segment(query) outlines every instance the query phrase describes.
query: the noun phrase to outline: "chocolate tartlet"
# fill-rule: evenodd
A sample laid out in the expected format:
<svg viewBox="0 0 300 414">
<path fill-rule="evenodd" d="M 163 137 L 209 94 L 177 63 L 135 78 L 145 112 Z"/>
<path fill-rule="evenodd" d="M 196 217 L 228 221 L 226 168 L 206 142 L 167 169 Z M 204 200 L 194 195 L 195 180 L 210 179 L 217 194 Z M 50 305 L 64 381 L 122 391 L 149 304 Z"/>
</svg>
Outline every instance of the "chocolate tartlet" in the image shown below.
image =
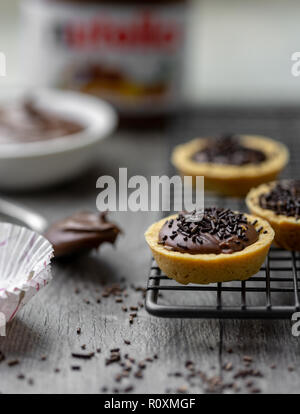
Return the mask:
<svg viewBox="0 0 300 414">
<path fill-rule="evenodd" d="M 245 280 L 258 272 L 267 254 L 275 233 L 266 221 L 256 217 L 219 208 L 207 208 L 203 211 L 196 211 L 192 213 L 182 213 L 163 219 L 149 227 L 145 235 L 148 244 L 158 265 L 168 277 L 172 278 L 183 284 L 194 283 L 204 284 L 234 280 Z"/>
<path fill-rule="evenodd" d="M 247 206 L 251 212 L 267 220 L 271 225 L 275 232 L 275 243 L 283 249 L 300 251 L 300 180 L 283 180 L 281 181 L 265 184 L 251 190 L 246 199 Z"/>
<path fill-rule="evenodd" d="M 282 144 L 267 137 L 243 135 L 238 136 L 232 135 L 225 135 L 220 137 L 204 138 L 199 138 L 182 145 L 177 146 L 174 150 L 172 156 L 172 162 L 179 171 L 182 176 L 192 176 L 195 184 L 196 176 L 205 176 L 205 189 L 216 191 L 226 195 L 241 196 L 246 194 L 253 187 L 265 182 L 274 180 L 287 163 L 289 156 L 287 148 Z"/>
<path fill-rule="evenodd" d="M 114 244 L 121 230 L 113 223 L 107 221 L 106 213 L 101 213 L 97 214 L 88 212 L 79 212 L 65 219 L 55 223 L 46 231 L 45 236 L 52 244 L 54 248 L 54 255 L 57 257 L 86 252 L 93 249 L 97 249 L 102 243 L 106 242 Z"/>
</svg>

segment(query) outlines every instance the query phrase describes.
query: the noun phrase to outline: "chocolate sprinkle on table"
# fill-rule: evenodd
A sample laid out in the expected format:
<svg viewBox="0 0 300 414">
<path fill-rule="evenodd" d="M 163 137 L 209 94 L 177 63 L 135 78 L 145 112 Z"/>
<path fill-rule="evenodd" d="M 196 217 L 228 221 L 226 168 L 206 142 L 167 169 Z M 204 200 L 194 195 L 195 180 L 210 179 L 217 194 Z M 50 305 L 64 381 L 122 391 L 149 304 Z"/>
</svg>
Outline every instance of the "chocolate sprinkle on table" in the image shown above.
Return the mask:
<svg viewBox="0 0 300 414">
<path fill-rule="evenodd" d="M 83 359 L 90 359 L 94 357 L 96 353 L 92 352 L 87 354 L 77 353 L 72 353 L 72 357 L 74 358 Z"/>
<path fill-rule="evenodd" d="M 12 367 L 18 365 L 20 363 L 19 360 L 15 359 L 16 360 L 12 360 L 7 362 L 8 366 Z"/>
<path fill-rule="evenodd" d="M 2 352 L 1 350 L 0 353 L 0 362 L 3 362 L 5 360 L 5 356 Z"/>
<path fill-rule="evenodd" d="M 71 369 L 74 371 L 80 371 L 81 369 L 81 367 L 79 366 L 71 366 Z"/>
</svg>

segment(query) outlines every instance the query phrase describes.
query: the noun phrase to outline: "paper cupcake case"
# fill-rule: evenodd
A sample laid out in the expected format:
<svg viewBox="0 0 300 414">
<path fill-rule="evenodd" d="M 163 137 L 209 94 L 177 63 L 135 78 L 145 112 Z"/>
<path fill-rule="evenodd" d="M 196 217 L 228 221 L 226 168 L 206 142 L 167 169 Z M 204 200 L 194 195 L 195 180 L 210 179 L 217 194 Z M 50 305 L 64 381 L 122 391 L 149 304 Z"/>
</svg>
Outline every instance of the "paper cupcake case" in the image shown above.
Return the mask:
<svg viewBox="0 0 300 414">
<path fill-rule="evenodd" d="M 50 243 L 42 236 L 26 228 L 6 223 L 0 223 L 0 313 L 4 314 L 6 322 L 11 321 L 22 307 L 52 279 L 50 263 L 53 256 L 53 249 Z"/>
</svg>

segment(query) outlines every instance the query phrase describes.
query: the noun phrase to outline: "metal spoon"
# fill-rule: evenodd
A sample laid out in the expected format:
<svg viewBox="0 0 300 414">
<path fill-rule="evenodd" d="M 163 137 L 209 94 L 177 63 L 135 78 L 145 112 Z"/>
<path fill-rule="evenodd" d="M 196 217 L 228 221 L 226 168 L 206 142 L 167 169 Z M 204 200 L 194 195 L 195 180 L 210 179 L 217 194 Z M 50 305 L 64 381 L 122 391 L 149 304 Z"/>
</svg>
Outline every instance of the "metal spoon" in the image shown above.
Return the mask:
<svg viewBox="0 0 300 414">
<path fill-rule="evenodd" d="M 6 199 L 0 198 L 0 213 L 11 218 L 16 219 L 21 222 L 22 222 L 27 226 L 33 230 L 41 234 L 45 232 L 49 225 L 46 219 L 34 211 L 29 209 L 28 208 L 14 203 Z"/>
</svg>

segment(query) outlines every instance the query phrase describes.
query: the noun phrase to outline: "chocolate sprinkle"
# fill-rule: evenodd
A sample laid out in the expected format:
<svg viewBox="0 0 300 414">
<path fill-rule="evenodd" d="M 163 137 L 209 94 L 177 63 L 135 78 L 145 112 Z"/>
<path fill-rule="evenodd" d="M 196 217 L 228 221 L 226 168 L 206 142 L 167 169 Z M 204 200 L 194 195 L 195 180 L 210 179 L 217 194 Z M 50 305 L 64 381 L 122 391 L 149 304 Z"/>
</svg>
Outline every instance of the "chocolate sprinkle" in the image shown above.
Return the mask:
<svg viewBox="0 0 300 414">
<path fill-rule="evenodd" d="M 159 242 L 165 239 L 164 248 L 170 250 L 193 254 L 207 254 L 212 253 L 216 254 L 225 253 L 231 253 L 242 250 L 246 247 L 256 242 L 259 236 L 253 224 L 249 223 L 247 219 L 243 214 L 234 212 L 228 209 L 216 208 L 207 208 L 202 211 L 195 211 L 191 213 L 184 212 L 179 214 L 175 220 L 166 221 L 159 233 Z M 173 240 L 173 235 L 176 235 L 176 241 Z M 170 236 L 166 240 L 165 236 Z"/>
<path fill-rule="evenodd" d="M 87 354 L 77 353 L 72 353 L 72 357 L 74 358 L 83 359 L 90 359 L 94 357 L 95 353 L 93 352 Z"/>
<path fill-rule="evenodd" d="M 260 195 L 259 200 L 259 204 L 261 208 L 270 210 L 274 211 L 278 215 L 284 215 L 288 217 L 294 217 L 299 220 L 300 216 L 300 180 L 286 180 L 279 182 L 267 193 Z"/>
<path fill-rule="evenodd" d="M 7 362 L 8 366 L 12 367 L 17 365 L 19 364 L 19 360 L 17 359 L 13 360 L 11 360 Z"/>
<path fill-rule="evenodd" d="M 262 151 L 244 146 L 241 141 L 240 137 L 235 135 L 224 135 L 219 137 L 208 139 L 207 144 L 204 148 L 194 154 L 192 158 L 195 161 L 199 163 L 211 163 L 233 165 L 240 166 L 250 164 L 258 164 L 266 160 L 266 156 Z"/>
</svg>

